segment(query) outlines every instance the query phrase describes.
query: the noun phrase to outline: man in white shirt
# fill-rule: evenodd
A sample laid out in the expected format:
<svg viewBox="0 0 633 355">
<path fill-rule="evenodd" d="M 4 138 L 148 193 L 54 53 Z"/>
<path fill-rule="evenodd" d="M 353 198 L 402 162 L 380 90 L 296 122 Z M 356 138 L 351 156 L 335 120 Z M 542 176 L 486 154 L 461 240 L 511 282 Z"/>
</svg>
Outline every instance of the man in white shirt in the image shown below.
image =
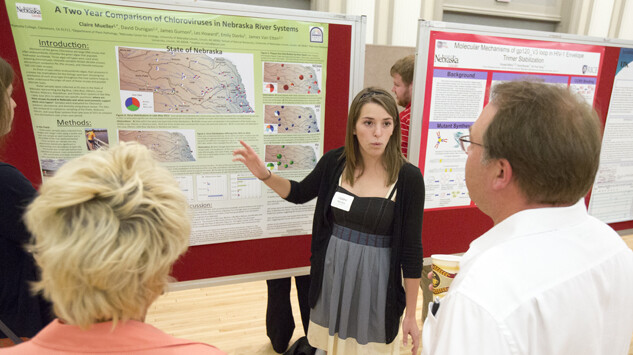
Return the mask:
<svg viewBox="0 0 633 355">
<path fill-rule="evenodd" d="M 470 129 L 470 135 L 461 138 L 462 147 L 468 155 L 466 166 L 466 182 L 471 198 L 483 212 L 493 219 L 494 227 L 473 242 L 461 261 L 460 271 L 434 315 L 430 310 L 423 329 L 423 354 L 460 355 L 535 354 L 606 355 L 627 354 L 633 331 L 633 253 L 610 227 L 587 214 L 583 198 L 591 187 L 598 167 L 600 148 L 600 127 L 598 117 L 589 105 L 565 88 L 533 82 L 510 82 L 494 86 L 491 101 Z"/>
</svg>

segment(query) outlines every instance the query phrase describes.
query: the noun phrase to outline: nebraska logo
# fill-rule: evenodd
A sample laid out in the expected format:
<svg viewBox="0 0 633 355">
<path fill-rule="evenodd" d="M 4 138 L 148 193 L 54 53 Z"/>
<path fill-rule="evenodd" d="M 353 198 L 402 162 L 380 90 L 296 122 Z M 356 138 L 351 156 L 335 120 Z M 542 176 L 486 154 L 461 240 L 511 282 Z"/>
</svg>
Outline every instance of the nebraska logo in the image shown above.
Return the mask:
<svg viewBox="0 0 633 355">
<path fill-rule="evenodd" d="M 324 36 L 322 27 L 312 27 L 310 30 L 310 42 L 317 43 L 323 43 L 323 38 Z"/>
<path fill-rule="evenodd" d="M 17 15 L 18 19 L 29 20 L 42 20 L 41 10 L 39 5 L 19 3 L 16 3 L 16 7 Z"/>
<path fill-rule="evenodd" d="M 593 66 L 583 65 L 582 69 L 582 73 L 585 74 L 597 74 L 598 70 L 598 68 L 597 66 Z"/>
<path fill-rule="evenodd" d="M 440 63 L 444 63 L 459 64 L 459 58 L 453 55 L 440 55 L 436 54 L 435 57 L 435 61 Z"/>
</svg>

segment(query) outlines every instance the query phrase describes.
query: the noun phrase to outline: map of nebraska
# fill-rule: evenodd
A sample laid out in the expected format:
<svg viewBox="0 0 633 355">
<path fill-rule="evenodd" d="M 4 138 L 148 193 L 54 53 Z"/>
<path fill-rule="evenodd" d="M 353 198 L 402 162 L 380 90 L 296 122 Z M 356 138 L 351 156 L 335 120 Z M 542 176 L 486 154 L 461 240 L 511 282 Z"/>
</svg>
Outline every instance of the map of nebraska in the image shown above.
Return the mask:
<svg viewBox="0 0 633 355">
<path fill-rule="evenodd" d="M 317 159 L 315 147 L 312 145 L 266 145 L 265 150 L 265 160 L 269 168 L 271 168 L 276 165 L 276 170 L 297 169 L 313 169 L 316 165 Z"/>
<path fill-rule="evenodd" d="M 265 93 L 288 94 L 321 94 L 319 86 L 320 76 L 315 69 L 315 65 L 304 64 L 282 63 L 272 63 L 266 62 L 264 65 L 264 84 L 269 88 L 268 92 L 265 88 Z M 277 84 L 275 90 L 273 84 Z"/>
<path fill-rule="evenodd" d="M 306 106 L 280 105 L 265 105 L 265 124 L 270 125 L 277 125 L 277 129 L 275 131 L 279 133 L 316 133 L 320 132 L 318 124 L 320 118 L 314 107 Z"/>
<path fill-rule="evenodd" d="M 119 47 L 119 64 L 120 90 L 147 92 L 152 92 L 154 101 L 154 111 L 162 113 L 211 114 L 245 114 L 254 112 L 247 99 L 246 90 L 236 66 L 230 60 L 220 57 L 212 58 L 204 54 L 180 53 Z"/>
<path fill-rule="evenodd" d="M 189 144 L 185 136 L 181 132 L 158 131 L 128 130 L 119 130 L 119 140 L 125 142 L 135 141 L 145 146 L 154 153 L 154 158 L 160 162 L 182 162 L 195 161 Z"/>
</svg>

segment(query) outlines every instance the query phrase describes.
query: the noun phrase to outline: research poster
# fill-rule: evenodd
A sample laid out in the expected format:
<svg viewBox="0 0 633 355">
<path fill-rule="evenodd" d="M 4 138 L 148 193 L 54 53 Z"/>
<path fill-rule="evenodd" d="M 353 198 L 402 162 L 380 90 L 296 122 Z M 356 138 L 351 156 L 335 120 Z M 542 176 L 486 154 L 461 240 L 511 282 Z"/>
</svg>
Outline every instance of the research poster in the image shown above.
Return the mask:
<svg viewBox="0 0 633 355">
<path fill-rule="evenodd" d="M 499 83 L 516 80 L 535 80 L 555 85 L 567 86 L 578 93 L 589 103 L 593 104 L 605 47 L 575 44 L 431 31 L 430 35 L 429 52 L 425 89 L 425 97 L 419 165 L 424 173 L 426 189 L 425 209 L 459 208 L 472 205 L 465 183 L 465 164 L 467 156 L 460 148 L 459 137 L 469 134 L 469 129 L 489 100 L 491 88 Z"/>
<path fill-rule="evenodd" d="M 68 160 L 97 149 L 124 142 L 138 142 L 154 152 L 156 158 L 175 176 L 190 204 L 193 224 L 190 245 L 198 245 L 261 238 L 310 234 L 314 202 L 297 206 L 284 201 L 257 179 L 240 163 L 232 162 L 232 153 L 242 139 L 256 150 L 270 170 L 287 178 L 299 180 L 309 173 L 322 154 L 328 38 L 328 24 L 206 13 L 204 7 L 193 2 L 176 10 L 50 0 L 6 0 L 6 4 L 18 54 L 30 111 L 43 179 L 50 177 Z"/>
<path fill-rule="evenodd" d="M 607 223 L 627 221 L 633 220 L 633 65 L 633 48 L 621 48 L 619 56 L 603 137 L 599 169 L 593 187 L 589 204 L 589 213 Z"/>
</svg>

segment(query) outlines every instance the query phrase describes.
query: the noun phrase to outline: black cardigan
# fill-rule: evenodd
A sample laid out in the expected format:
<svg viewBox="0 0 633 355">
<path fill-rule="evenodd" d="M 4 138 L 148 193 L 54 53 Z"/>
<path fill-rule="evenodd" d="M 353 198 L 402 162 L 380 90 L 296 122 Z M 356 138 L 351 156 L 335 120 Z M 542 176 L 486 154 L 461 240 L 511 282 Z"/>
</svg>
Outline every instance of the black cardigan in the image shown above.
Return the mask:
<svg viewBox="0 0 633 355">
<path fill-rule="evenodd" d="M 391 261 L 386 302 L 385 326 L 387 343 L 391 343 L 397 335 L 400 319 L 406 305 L 405 291 L 402 285 L 401 270 L 403 278 L 421 278 L 422 256 L 421 234 L 425 192 L 423 178 L 420 169 L 407 162 L 400 170 L 396 187 L 395 209 L 391 251 Z M 311 281 L 309 293 L 309 306 L 314 308 L 321 291 L 325 255 L 333 226 L 333 219 L 330 205 L 344 167 L 343 147 L 330 151 L 321 158 L 313 171 L 300 182 L 291 181 L 291 190 L 286 200 L 295 203 L 305 203 L 317 196 L 317 201 L 313 221 L 311 252 Z"/>
<path fill-rule="evenodd" d="M 0 163 L 0 311 L 0 319 L 17 335 L 23 337 L 32 337 L 51 321 L 53 317 L 50 304 L 39 295 L 33 296 L 30 291 L 30 282 L 38 280 L 38 274 L 32 255 L 25 250 L 24 245 L 29 242 L 30 236 L 22 221 L 22 216 L 25 206 L 34 198 L 36 191 L 28 180 L 14 167 L 5 163 Z"/>
</svg>

